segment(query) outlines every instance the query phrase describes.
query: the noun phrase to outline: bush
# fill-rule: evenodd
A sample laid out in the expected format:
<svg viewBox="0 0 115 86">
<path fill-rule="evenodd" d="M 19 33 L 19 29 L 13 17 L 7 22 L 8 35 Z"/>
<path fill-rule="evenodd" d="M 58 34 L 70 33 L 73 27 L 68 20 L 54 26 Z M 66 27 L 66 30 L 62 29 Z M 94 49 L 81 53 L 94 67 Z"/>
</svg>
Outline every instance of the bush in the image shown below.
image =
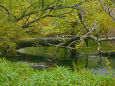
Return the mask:
<svg viewBox="0 0 115 86">
<path fill-rule="evenodd" d="M 95 75 L 88 71 L 83 71 L 77 72 L 75 71 L 73 72 L 67 68 L 62 67 L 58 67 L 58 66 L 54 68 L 45 69 L 42 71 L 40 71 L 36 70 L 36 71 L 28 65 L 17 62 L 16 63 L 8 61 L 7 61 L 4 59 L 0 59 L 0 85 L 3 86 L 77 86 L 77 85 L 81 86 L 85 85 L 86 86 L 114 86 L 114 82 L 111 76 L 103 75 L 99 76 L 101 75 Z"/>
</svg>

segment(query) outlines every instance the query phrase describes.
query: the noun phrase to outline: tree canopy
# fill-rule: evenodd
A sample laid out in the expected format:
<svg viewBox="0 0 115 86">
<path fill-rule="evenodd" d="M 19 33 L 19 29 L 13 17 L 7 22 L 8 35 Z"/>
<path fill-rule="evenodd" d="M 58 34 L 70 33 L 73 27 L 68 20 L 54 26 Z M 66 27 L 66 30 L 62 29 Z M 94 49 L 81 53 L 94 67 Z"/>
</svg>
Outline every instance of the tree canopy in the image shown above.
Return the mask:
<svg viewBox="0 0 115 86">
<path fill-rule="evenodd" d="M 37 37 L 51 36 L 57 36 L 59 37 L 63 35 L 74 35 L 74 37 L 79 36 L 80 38 L 81 43 L 83 43 L 83 40 L 90 38 L 96 41 L 100 47 L 100 42 L 102 37 L 106 37 L 106 40 L 110 40 L 109 35 L 113 30 L 115 26 L 115 15 L 114 17 L 115 11 L 115 4 L 114 0 L 0 0 L 0 33 L 0 47 L 2 54 L 7 53 L 11 54 L 11 52 L 14 53 L 17 45 L 17 43 L 20 39 L 28 37 L 36 37 L 35 35 L 37 35 Z M 69 42 L 67 46 L 71 47 L 70 45 L 76 42 L 76 40 Z M 112 40 L 115 38 L 111 38 Z"/>
</svg>

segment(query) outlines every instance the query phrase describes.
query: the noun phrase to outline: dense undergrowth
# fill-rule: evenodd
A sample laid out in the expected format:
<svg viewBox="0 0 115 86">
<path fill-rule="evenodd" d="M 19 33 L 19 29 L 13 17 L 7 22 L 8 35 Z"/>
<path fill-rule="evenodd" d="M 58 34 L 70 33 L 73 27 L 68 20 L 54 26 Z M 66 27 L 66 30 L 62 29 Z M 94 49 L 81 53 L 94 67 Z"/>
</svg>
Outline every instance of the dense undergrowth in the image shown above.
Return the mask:
<svg viewBox="0 0 115 86">
<path fill-rule="evenodd" d="M 84 70 L 77 72 L 79 71 L 75 71 L 73 72 L 67 68 L 61 67 L 50 68 L 46 70 L 40 71 L 36 70 L 36 71 L 28 65 L 17 62 L 15 63 L 16 62 L 11 62 L 1 58 L 0 61 L 0 86 L 114 86 L 115 84 L 114 85 L 114 80 L 111 76 L 105 75 L 95 75 L 88 71 L 84 71 Z"/>
</svg>

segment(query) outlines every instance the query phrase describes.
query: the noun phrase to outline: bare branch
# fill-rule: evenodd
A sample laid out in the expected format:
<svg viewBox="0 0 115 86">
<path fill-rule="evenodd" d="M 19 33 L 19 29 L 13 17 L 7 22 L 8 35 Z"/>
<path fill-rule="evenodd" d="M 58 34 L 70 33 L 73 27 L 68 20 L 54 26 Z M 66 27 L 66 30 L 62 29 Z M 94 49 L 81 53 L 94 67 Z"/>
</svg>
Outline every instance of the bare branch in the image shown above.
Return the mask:
<svg viewBox="0 0 115 86">
<path fill-rule="evenodd" d="M 110 9 L 111 8 L 107 7 L 108 11 L 105 9 L 100 0 L 98 0 L 99 3 L 104 11 L 115 21 L 115 19 L 111 14 Z M 108 4 L 108 3 L 107 2 L 107 4 Z"/>
</svg>

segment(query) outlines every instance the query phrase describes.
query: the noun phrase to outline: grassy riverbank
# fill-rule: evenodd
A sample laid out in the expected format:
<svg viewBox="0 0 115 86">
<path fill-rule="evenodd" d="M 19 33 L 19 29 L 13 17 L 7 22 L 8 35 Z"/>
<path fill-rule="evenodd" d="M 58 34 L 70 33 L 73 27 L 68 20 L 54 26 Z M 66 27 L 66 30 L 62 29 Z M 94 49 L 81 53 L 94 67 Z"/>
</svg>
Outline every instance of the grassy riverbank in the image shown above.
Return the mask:
<svg viewBox="0 0 115 86">
<path fill-rule="evenodd" d="M 111 76 L 103 75 L 95 75 L 88 71 L 84 71 L 84 70 L 77 72 L 75 71 L 73 72 L 67 68 L 61 67 L 50 68 L 46 70 L 40 71 L 36 71 L 30 67 L 28 65 L 17 62 L 11 62 L 4 59 L 0 59 L 0 85 L 3 86 L 39 86 L 37 85 L 42 86 L 79 86 L 77 85 L 81 86 L 85 85 L 86 86 L 114 86 L 114 80 Z"/>
</svg>

